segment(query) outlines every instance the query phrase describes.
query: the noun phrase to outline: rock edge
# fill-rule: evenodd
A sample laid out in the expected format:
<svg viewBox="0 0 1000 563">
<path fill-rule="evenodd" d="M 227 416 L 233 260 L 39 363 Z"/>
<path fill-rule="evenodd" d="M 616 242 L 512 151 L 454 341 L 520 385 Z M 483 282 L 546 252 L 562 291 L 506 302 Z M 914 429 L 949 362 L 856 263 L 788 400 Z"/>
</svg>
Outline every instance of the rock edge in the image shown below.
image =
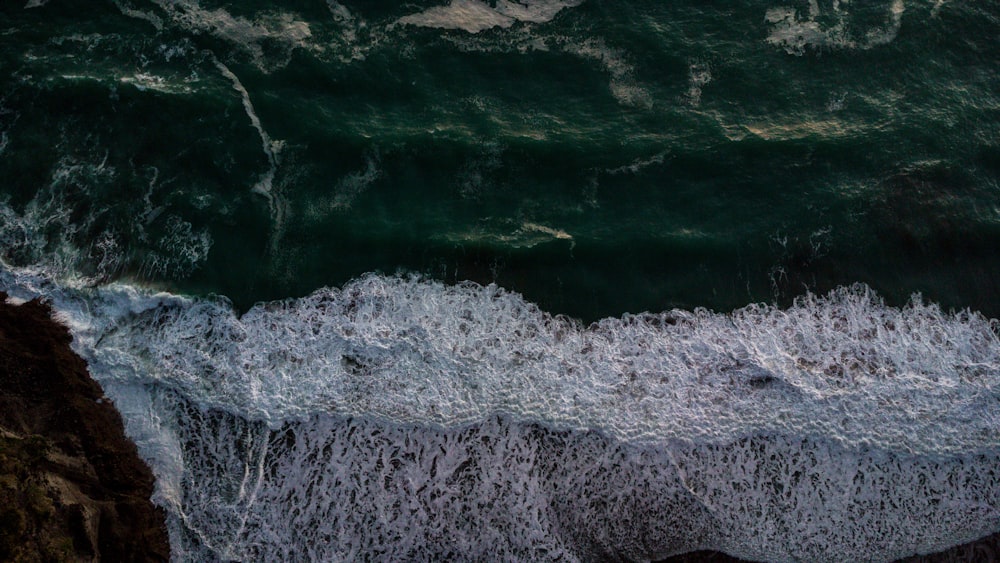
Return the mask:
<svg viewBox="0 0 1000 563">
<path fill-rule="evenodd" d="M 53 320 L 51 307 L 37 300 L 13 306 L 0 291 L 0 561 L 169 561 L 170 551 L 164 511 L 151 502 L 155 477 L 138 455 L 135 445 L 125 436 L 121 417 L 88 372 L 85 362 L 70 349 L 71 336 L 67 328 Z"/>
</svg>

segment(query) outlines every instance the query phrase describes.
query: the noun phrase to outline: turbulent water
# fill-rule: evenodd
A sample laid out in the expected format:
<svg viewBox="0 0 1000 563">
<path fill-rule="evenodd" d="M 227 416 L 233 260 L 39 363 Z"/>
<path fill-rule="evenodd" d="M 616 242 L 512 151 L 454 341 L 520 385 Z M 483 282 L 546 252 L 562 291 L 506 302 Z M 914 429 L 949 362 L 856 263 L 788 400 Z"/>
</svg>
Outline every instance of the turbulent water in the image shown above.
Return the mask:
<svg viewBox="0 0 1000 563">
<path fill-rule="evenodd" d="M 692 1 L 513 0 L 323 1 L 122 0 L 80 3 L 32 0 L 0 4 L 0 289 L 17 299 L 50 299 L 157 476 L 156 501 L 167 509 L 176 560 L 646 560 L 703 548 L 761 560 L 884 560 L 935 551 L 1000 530 L 1000 322 L 1000 130 L 1000 3 L 908 0 L 756 1 L 715 7 Z"/>
</svg>

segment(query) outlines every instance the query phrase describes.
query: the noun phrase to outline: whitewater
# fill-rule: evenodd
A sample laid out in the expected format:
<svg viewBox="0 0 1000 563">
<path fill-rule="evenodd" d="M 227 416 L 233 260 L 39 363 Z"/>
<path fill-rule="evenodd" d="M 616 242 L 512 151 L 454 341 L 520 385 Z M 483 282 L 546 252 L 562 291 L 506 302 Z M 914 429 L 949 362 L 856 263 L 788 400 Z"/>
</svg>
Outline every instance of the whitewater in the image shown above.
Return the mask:
<svg viewBox="0 0 1000 563">
<path fill-rule="evenodd" d="M 168 509 L 175 559 L 459 559 L 502 558 L 583 561 L 616 557 L 643 561 L 696 549 L 719 549 L 744 558 L 774 560 L 885 560 L 943 549 L 990 533 L 1000 527 L 1000 432 L 1000 324 L 973 311 L 946 313 L 916 296 L 905 308 L 889 307 L 862 284 L 800 299 L 787 309 L 755 304 L 723 315 L 702 309 L 606 318 L 589 326 L 544 312 L 512 291 L 469 283 L 450 286 L 417 277 L 369 275 L 301 298 L 260 304 L 239 316 L 224 298 L 189 298 L 118 283 L 102 287 L 63 286 L 37 271 L 4 267 L 0 288 L 16 299 L 47 298 L 74 334 L 74 347 L 123 414 L 128 432 L 158 477 L 155 501 Z"/>
<path fill-rule="evenodd" d="M 778 2 L 717 8 L 704 4 L 568 0 L 440 0 L 401 5 L 328 1 L 290 6 L 186 0 L 116 0 L 91 22 L 71 5 L 31 0 L 4 33 L 0 141 L 4 177 L 0 203 L 0 289 L 13 300 L 49 301 L 157 478 L 153 501 L 166 510 L 174 561 L 608 561 L 647 561 L 704 548 L 764 561 L 887 561 L 941 550 L 1000 531 L 1000 323 L 996 317 L 997 165 L 996 17 L 990 5 L 907 0 Z"/>
</svg>

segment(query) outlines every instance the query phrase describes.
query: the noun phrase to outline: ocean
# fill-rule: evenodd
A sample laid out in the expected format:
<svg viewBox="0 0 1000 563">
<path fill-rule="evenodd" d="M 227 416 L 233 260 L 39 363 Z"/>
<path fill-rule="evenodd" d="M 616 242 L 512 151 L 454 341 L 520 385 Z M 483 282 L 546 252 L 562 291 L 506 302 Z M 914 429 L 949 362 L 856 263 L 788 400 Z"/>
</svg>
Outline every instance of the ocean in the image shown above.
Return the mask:
<svg viewBox="0 0 1000 563">
<path fill-rule="evenodd" d="M 199 0 L 17 1 L 0 3 L 0 289 L 16 299 L 46 298 L 74 333 L 74 346 L 113 402 L 158 481 L 154 501 L 166 509 L 175 560 L 650 560 L 700 548 L 768 561 L 887 560 L 941 549 L 1000 531 L 1000 104 L 1000 3 L 983 0 L 776 0 L 716 3 L 639 0 L 285 0 L 280 2 Z"/>
</svg>

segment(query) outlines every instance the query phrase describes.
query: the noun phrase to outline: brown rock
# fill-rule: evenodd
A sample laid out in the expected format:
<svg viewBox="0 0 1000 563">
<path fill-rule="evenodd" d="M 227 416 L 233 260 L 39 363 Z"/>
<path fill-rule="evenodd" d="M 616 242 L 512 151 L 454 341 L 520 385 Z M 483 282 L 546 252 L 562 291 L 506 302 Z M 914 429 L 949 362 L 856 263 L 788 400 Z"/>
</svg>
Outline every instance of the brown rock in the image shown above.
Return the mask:
<svg viewBox="0 0 1000 563">
<path fill-rule="evenodd" d="M 154 476 L 138 456 L 134 445 L 125 436 L 120 416 L 87 372 L 85 362 L 70 350 L 71 336 L 65 327 L 52 320 L 49 306 L 36 301 L 13 307 L 0 292 L 0 561 L 168 561 L 169 547 L 163 511 L 149 501 L 153 490 Z"/>
</svg>

